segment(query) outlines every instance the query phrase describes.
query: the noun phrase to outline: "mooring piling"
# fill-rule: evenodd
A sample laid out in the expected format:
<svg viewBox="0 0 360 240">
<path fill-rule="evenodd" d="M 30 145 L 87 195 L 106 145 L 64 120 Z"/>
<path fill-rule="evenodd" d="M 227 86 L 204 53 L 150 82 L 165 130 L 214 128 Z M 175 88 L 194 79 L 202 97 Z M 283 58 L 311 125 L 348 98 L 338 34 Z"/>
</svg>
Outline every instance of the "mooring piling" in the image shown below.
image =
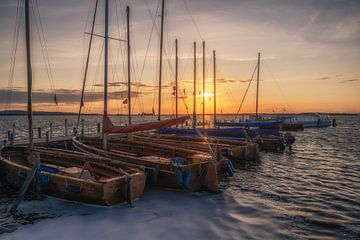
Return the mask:
<svg viewBox="0 0 360 240">
<path fill-rule="evenodd" d="M 97 134 L 100 134 L 101 132 L 101 125 L 98 121 L 97 126 Z"/>
<path fill-rule="evenodd" d="M 65 136 L 68 136 L 68 121 L 69 120 L 65 119 L 64 130 L 65 128 Z"/>
<path fill-rule="evenodd" d="M 49 131 L 46 131 L 46 143 L 49 143 L 50 140 Z"/>
<path fill-rule="evenodd" d="M 51 121 L 50 124 L 50 135 L 49 139 L 51 140 L 53 137 L 53 125 Z"/>
<path fill-rule="evenodd" d="M 41 139 L 42 138 L 41 127 L 39 127 L 37 128 L 38 134 L 38 138 Z"/>
</svg>

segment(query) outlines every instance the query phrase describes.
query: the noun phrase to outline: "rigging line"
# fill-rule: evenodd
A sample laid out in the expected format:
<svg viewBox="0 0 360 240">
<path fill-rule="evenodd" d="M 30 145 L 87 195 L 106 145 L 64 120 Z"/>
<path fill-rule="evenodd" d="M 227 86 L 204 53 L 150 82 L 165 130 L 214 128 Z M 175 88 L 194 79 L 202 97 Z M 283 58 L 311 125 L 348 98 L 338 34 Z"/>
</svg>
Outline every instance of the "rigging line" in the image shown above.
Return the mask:
<svg viewBox="0 0 360 240">
<path fill-rule="evenodd" d="M 145 67 L 148 54 L 152 37 L 154 30 L 156 27 L 156 20 L 159 9 L 160 3 L 160 1 L 158 1 L 158 5 L 156 11 L 155 10 L 155 15 L 154 17 L 152 16 L 149 8 L 148 3 L 146 0 L 144 0 L 146 4 L 150 15 L 153 20 L 153 22 L 151 30 L 147 44 L 147 46 L 143 62 L 141 70 L 140 78 L 139 79 L 139 83 L 136 89 L 137 93 L 138 92 L 142 81 Z M 155 95 L 154 93 L 153 106 L 154 108 Z M 135 99 L 134 103 L 134 107 L 135 106 L 137 99 Z"/>
<path fill-rule="evenodd" d="M 93 19 L 91 29 L 91 33 L 89 41 L 89 47 L 88 47 L 86 63 L 84 72 L 83 73 L 83 80 L 82 89 L 81 93 L 79 110 L 77 119 L 76 128 L 77 129 L 78 129 L 80 121 L 81 112 L 82 108 L 84 105 L 84 94 L 86 83 L 87 76 L 89 63 L 90 57 L 91 48 L 92 44 L 93 36 L 95 25 L 96 16 L 97 12 L 98 0 L 96 0 L 94 10 Z M 90 10 L 89 8 L 88 17 L 89 17 Z"/>
<path fill-rule="evenodd" d="M 53 77 L 51 69 L 50 61 L 47 49 L 46 39 L 44 34 L 42 25 L 41 20 L 40 13 L 38 5 L 38 1 L 35 0 L 33 5 L 31 6 L 33 14 L 34 21 L 38 36 L 41 50 L 44 60 L 45 67 L 47 75 L 49 80 L 50 86 L 50 88 L 54 96 L 53 100 L 55 104 L 57 112 L 59 109 L 56 95 L 56 91 L 54 86 Z"/>
<path fill-rule="evenodd" d="M 9 111 L 12 96 L 12 92 L 11 91 L 13 83 L 15 65 L 16 59 L 16 55 L 18 46 L 18 42 L 20 29 L 20 20 L 22 16 L 22 14 L 23 0 L 19 0 L 18 3 L 16 17 L 15 26 L 12 44 L 12 54 L 10 64 L 9 78 L 8 83 L 8 87 L 6 97 L 7 103 L 6 101 L 5 109 Z"/>
<path fill-rule="evenodd" d="M 111 53 L 110 55 L 110 70 L 112 74 L 112 79 L 114 83 L 115 81 L 114 82 L 116 71 L 116 67 L 114 63 L 114 59 Z M 117 107 L 117 111 L 119 114 L 119 100 L 115 97 L 115 103 L 116 103 Z M 109 87 L 112 89 L 115 89 L 115 85 L 113 85 Z M 111 46 L 109 46 L 109 52 L 111 52 Z M 119 92 L 121 97 L 122 97 L 122 93 L 121 91 Z M 116 90 L 115 93 L 113 91 L 114 96 L 117 96 L 116 95 Z"/>
<path fill-rule="evenodd" d="M 256 71 L 258 67 L 258 64 L 256 64 L 256 65 L 253 72 L 250 80 L 248 84 L 247 88 L 243 97 L 240 105 L 236 114 L 236 118 L 237 117 L 241 109 L 247 94 L 252 81 Z"/>
<path fill-rule="evenodd" d="M 101 50 L 100 52 L 98 61 L 96 70 L 95 71 L 94 77 L 91 88 L 90 92 L 92 93 L 91 99 L 94 100 L 95 94 L 95 90 L 96 80 L 97 80 L 100 69 L 100 64 L 102 59 L 101 57 L 103 53 L 104 49 L 104 41 L 102 44 Z M 91 100 L 88 108 L 91 108 L 92 106 L 92 102 Z"/>
<path fill-rule="evenodd" d="M 144 0 L 145 3 L 148 11 L 148 13 L 150 17 L 153 21 L 154 22 L 155 22 L 157 17 L 158 17 L 158 11 L 160 6 L 161 0 L 158 0 L 158 3 L 157 8 L 155 14 L 155 16 L 152 15 L 149 5 L 147 0 Z M 155 29 L 158 35 L 159 38 L 160 36 L 160 32 L 157 26 L 155 24 Z"/>
<path fill-rule="evenodd" d="M 203 37 L 200 32 L 199 28 L 192 14 L 191 13 L 190 8 L 189 8 L 187 3 L 186 0 L 182 0 L 184 4 L 185 8 L 189 15 L 194 25 L 199 36 L 202 41 L 205 41 Z M 207 50 L 208 54 L 211 54 L 210 49 L 209 51 L 207 44 L 206 46 L 206 52 Z"/>
<path fill-rule="evenodd" d="M 285 100 L 286 104 L 289 109 L 290 106 L 288 100 L 286 96 L 283 92 L 282 89 L 281 89 L 277 79 L 276 79 L 269 66 L 266 60 L 265 59 L 261 60 L 266 63 L 265 64 L 270 74 L 274 80 L 277 87 L 280 93 Z"/>
<path fill-rule="evenodd" d="M 83 42 L 82 47 L 83 47 L 82 64 L 82 78 L 84 77 L 85 65 L 85 44 L 86 36 L 84 33 L 83 38 Z M 92 0 L 89 5 L 89 8 L 87 12 L 87 15 L 85 23 L 83 32 L 87 32 L 86 31 L 88 24 L 89 18 L 92 7 Z M 94 0 L 96 1 L 98 0 Z"/>
<path fill-rule="evenodd" d="M 47 63 L 49 71 L 49 76 L 50 76 L 49 80 L 50 82 L 50 86 L 52 89 L 54 94 L 56 95 L 56 90 L 55 88 L 53 75 L 52 70 L 50 63 L 50 59 L 48 54 L 46 38 L 45 37 L 43 29 L 43 26 L 39 9 L 39 5 L 38 1 L 39 0 L 35 1 L 35 9 L 32 10 L 37 12 L 38 23 L 37 24 L 35 12 L 34 15 L 35 22 L 37 26 L 38 29 L 40 26 L 40 31 L 42 39 L 44 50 L 44 55 L 45 53 L 44 60 L 48 62 Z M 39 37 L 40 39 L 40 36 Z"/>
</svg>

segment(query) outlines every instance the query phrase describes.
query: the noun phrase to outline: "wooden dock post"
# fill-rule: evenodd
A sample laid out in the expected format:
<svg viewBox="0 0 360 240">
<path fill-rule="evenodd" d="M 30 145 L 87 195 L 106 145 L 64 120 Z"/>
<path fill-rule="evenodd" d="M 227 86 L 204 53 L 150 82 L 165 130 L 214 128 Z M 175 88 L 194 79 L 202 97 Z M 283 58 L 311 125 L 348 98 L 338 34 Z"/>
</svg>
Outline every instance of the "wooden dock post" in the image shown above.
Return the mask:
<svg viewBox="0 0 360 240">
<path fill-rule="evenodd" d="M 7 132 L 7 137 L 9 142 L 11 142 L 11 132 L 9 129 Z"/>
<path fill-rule="evenodd" d="M 73 127 L 73 135 L 76 135 L 77 132 L 76 127 Z"/>
<path fill-rule="evenodd" d="M 51 122 L 50 123 L 50 135 L 49 139 L 51 140 L 53 137 L 53 126 Z"/>
<path fill-rule="evenodd" d="M 42 138 L 41 127 L 39 127 L 37 128 L 38 132 L 38 138 L 41 139 Z"/>
<path fill-rule="evenodd" d="M 81 138 L 83 138 L 84 134 L 84 119 L 81 119 Z"/>
<path fill-rule="evenodd" d="M 12 138 L 14 142 L 15 140 L 16 135 L 15 130 L 15 124 L 13 124 L 12 127 Z"/>
<path fill-rule="evenodd" d="M 49 143 L 50 140 L 49 131 L 46 131 L 46 143 Z"/>
<path fill-rule="evenodd" d="M 97 134 L 100 134 L 101 132 L 101 125 L 98 121 L 97 126 Z"/>
<path fill-rule="evenodd" d="M 65 136 L 68 136 L 68 121 L 69 120 L 65 119 L 65 127 L 64 125 L 65 131 Z"/>
</svg>

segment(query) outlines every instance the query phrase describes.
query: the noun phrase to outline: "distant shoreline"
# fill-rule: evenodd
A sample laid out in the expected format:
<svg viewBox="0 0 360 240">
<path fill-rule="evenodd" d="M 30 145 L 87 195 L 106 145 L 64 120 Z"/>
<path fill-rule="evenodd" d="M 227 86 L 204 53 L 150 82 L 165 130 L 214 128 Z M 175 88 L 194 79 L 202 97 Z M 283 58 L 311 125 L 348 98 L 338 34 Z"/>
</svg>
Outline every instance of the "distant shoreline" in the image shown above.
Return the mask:
<svg viewBox="0 0 360 240">
<path fill-rule="evenodd" d="M 39 116 L 73 116 L 78 115 L 78 113 L 70 112 L 51 112 L 39 111 L 35 111 L 32 115 Z M 4 111 L 0 111 L 0 116 L 23 116 L 27 115 L 27 112 L 22 110 L 6 110 Z M 293 115 L 302 114 L 314 114 L 318 113 L 318 112 L 310 112 L 308 113 L 283 113 L 285 114 L 279 113 L 259 113 L 262 115 L 286 115 L 295 114 Z M 319 114 L 326 114 L 335 116 L 340 115 L 351 116 L 355 116 L 360 115 L 360 113 L 320 113 L 320 111 Z M 236 115 L 236 113 L 226 113 L 224 114 L 217 114 L 220 116 L 222 115 L 227 116 Z M 103 114 L 81 114 L 84 116 L 98 116 Z M 125 114 L 110 114 L 108 115 L 121 116 L 128 116 Z M 252 115 L 255 113 L 241 113 L 243 114 L 238 114 L 241 115 Z M 162 116 L 171 116 L 171 114 L 165 114 Z M 133 114 L 133 116 L 138 116 L 141 114 Z M 146 117 L 152 114 L 149 114 L 145 113 Z M 205 114 L 208 115 L 214 115 L 212 114 Z M 201 115 L 201 113 L 200 113 L 196 115 Z M 181 115 L 186 115 L 184 114 L 178 114 Z"/>
</svg>

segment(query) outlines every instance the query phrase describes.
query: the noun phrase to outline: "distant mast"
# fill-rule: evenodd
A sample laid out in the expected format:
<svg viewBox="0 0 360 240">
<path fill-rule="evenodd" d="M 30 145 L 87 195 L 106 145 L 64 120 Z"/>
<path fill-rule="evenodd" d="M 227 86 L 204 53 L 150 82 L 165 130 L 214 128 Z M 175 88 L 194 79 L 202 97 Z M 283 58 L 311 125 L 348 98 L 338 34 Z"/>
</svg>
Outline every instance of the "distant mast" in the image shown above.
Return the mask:
<svg viewBox="0 0 360 240">
<path fill-rule="evenodd" d="M 83 80 L 83 82 L 81 94 L 80 105 L 77 119 L 76 130 L 77 130 L 79 126 L 81 113 L 82 109 L 84 106 L 84 95 L 86 82 L 89 64 L 91 47 L 94 34 L 94 30 L 96 17 L 97 12 L 98 0 L 96 0 L 95 5 L 95 7 L 93 17 L 91 30 L 90 35 L 89 45 L 87 55 Z"/>
<path fill-rule="evenodd" d="M 175 100 L 176 118 L 178 118 L 178 39 L 175 39 Z M 178 127 L 178 124 L 176 124 L 176 127 Z"/>
<path fill-rule="evenodd" d="M 205 128 L 205 41 L 202 42 L 203 58 L 203 107 L 202 116 L 203 114 L 202 119 L 203 117 L 202 122 L 203 128 Z"/>
<path fill-rule="evenodd" d="M 104 115 L 107 115 L 108 105 L 107 107 L 108 84 L 108 37 L 109 39 L 108 32 L 108 23 L 109 19 L 108 15 L 109 9 L 109 0 L 105 0 L 105 36 L 104 34 L 105 39 L 105 43 L 104 62 Z"/>
<path fill-rule="evenodd" d="M 162 59 L 163 47 L 163 43 L 164 19 L 164 8 L 165 2 L 166 1 L 162 0 L 161 17 L 161 23 L 160 42 L 160 53 L 159 72 L 159 88 L 158 92 L 159 96 L 158 97 L 158 121 L 162 120 L 161 119 L 161 96 L 162 78 Z"/>
<path fill-rule="evenodd" d="M 261 54 L 259 51 L 258 56 L 257 71 L 257 82 L 256 97 L 256 114 L 255 119 L 257 122 L 258 118 L 258 105 L 259 89 L 259 84 L 260 68 L 260 60 Z"/>
<path fill-rule="evenodd" d="M 108 32 L 108 23 L 109 19 L 108 15 L 109 11 L 109 0 L 105 0 L 105 36 L 104 34 L 105 39 L 105 43 L 104 62 L 104 114 L 102 115 L 107 116 L 107 112 L 108 108 L 107 104 L 108 84 L 108 37 L 109 39 Z M 107 134 L 103 132 L 103 147 L 106 151 L 107 149 Z"/>
<path fill-rule="evenodd" d="M 32 113 L 32 73 L 31 62 L 30 41 L 30 18 L 29 1 L 31 0 L 25 0 L 25 21 L 26 41 L 26 50 L 27 70 L 27 87 L 28 101 L 27 108 L 28 120 L 29 148 L 33 150 L 33 134 Z"/>
<path fill-rule="evenodd" d="M 214 100 L 214 126 L 216 126 L 216 120 L 217 122 L 216 113 L 216 53 L 214 49 L 213 54 L 213 82 Z"/>
<path fill-rule="evenodd" d="M 194 42 L 194 74 L 193 91 L 193 128 L 196 128 L 196 42 Z"/>
<path fill-rule="evenodd" d="M 131 52 L 130 43 L 130 11 L 129 6 L 126 7 L 127 23 L 127 61 L 128 87 L 128 94 L 127 98 L 128 110 L 128 124 L 131 125 L 131 64 L 131 60 L 130 56 Z"/>
</svg>

